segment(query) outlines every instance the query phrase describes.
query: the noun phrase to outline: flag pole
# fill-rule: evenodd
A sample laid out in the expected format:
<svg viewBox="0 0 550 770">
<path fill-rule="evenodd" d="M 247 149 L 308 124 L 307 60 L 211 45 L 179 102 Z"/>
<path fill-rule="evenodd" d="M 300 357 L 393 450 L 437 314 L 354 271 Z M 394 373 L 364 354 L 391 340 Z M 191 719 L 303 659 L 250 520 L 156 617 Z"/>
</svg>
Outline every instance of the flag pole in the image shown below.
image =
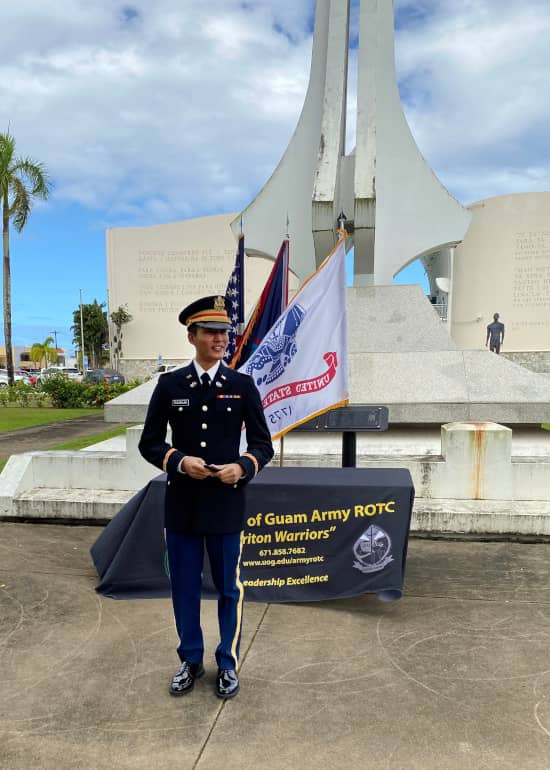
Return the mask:
<svg viewBox="0 0 550 770">
<path fill-rule="evenodd" d="M 241 301 L 239 309 L 239 317 L 237 327 L 237 334 L 242 337 L 245 325 L 244 321 L 245 313 L 245 264 L 244 266 L 245 259 L 244 246 L 243 249 L 242 258 L 240 268 L 241 294 Z M 243 222 L 243 217 L 241 213 L 240 222 L 240 238 L 244 239 Z"/>
<path fill-rule="evenodd" d="M 288 302 L 288 277 L 290 257 L 289 251 L 290 249 L 289 220 L 288 210 L 286 216 L 286 240 L 288 241 L 287 254 L 286 274 L 285 279 L 283 282 L 283 295 L 281 305 L 281 314 L 286 309 Z M 280 439 L 279 463 L 279 467 L 283 467 L 284 463 L 284 434 Z"/>
<path fill-rule="evenodd" d="M 241 230 L 238 236 L 237 249 L 234 266 L 228 281 L 225 294 L 226 302 L 230 308 L 229 314 L 231 323 L 231 328 L 229 334 L 228 344 L 223 358 L 225 363 L 231 367 L 239 339 L 242 335 L 244 330 L 244 235 L 242 230 L 243 224 L 243 219 L 241 215 Z"/>
</svg>

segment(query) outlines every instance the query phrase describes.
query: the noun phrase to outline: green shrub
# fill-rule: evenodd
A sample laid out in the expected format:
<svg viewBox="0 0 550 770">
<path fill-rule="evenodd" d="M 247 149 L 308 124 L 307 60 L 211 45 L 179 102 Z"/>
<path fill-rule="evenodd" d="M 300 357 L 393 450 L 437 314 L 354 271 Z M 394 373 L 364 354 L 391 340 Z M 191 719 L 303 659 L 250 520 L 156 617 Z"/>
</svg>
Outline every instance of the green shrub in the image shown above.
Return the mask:
<svg viewBox="0 0 550 770">
<path fill-rule="evenodd" d="M 32 396 L 34 394 L 34 390 L 32 386 L 21 381 L 17 381 L 12 388 L 10 388 L 13 401 L 15 401 L 21 406 L 28 406 Z"/>
<path fill-rule="evenodd" d="M 33 387 L 21 381 L 17 381 L 14 386 L 8 386 L 0 388 L 0 407 L 16 406 L 17 407 L 40 407 L 49 405 L 49 399 L 47 395 L 38 391 Z"/>
<path fill-rule="evenodd" d="M 88 391 L 87 397 L 89 406 L 103 406 L 107 401 L 111 400 L 133 388 L 135 386 L 129 385 L 124 385 L 120 383 L 115 383 L 111 384 L 103 382 L 101 383 L 87 385 Z"/>
<path fill-rule="evenodd" d="M 137 383 L 131 383 L 124 385 L 118 383 L 110 384 L 106 383 L 92 384 L 70 380 L 60 373 L 48 377 L 42 385 L 42 390 L 49 395 L 53 406 L 60 408 L 74 408 L 101 407 L 108 401 L 134 388 Z"/>
<path fill-rule="evenodd" d="M 46 378 L 41 385 L 41 390 L 49 396 L 54 407 L 59 408 L 82 408 L 87 406 L 86 397 L 87 385 L 81 382 L 71 380 L 62 373 L 56 373 Z"/>
</svg>

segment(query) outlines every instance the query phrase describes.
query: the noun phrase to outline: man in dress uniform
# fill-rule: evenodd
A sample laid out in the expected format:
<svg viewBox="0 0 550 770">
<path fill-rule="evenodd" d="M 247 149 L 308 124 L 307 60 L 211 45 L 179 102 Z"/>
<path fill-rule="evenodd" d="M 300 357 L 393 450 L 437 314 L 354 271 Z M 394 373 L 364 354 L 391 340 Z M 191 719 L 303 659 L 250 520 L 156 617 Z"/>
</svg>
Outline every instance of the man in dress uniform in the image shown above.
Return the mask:
<svg viewBox="0 0 550 770">
<path fill-rule="evenodd" d="M 504 340 L 504 336 L 505 328 L 503 323 L 499 321 L 499 314 L 495 313 L 493 317 L 493 322 L 487 326 L 486 347 L 489 342 L 490 351 L 499 354 L 501 346 Z"/>
<path fill-rule="evenodd" d="M 186 367 L 161 375 L 151 398 L 139 448 L 144 458 L 167 473 L 165 508 L 165 526 L 175 622 L 180 641 L 178 652 L 181 664 L 170 685 L 171 695 L 182 695 L 192 691 L 195 679 L 204 675 L 203 658 L 204 645 L 200 621 L 200 605 L 204 547 L 208 551 L 214 583 L 218 592 L 218 610 L 220 642 L 216 650 L 217 667 L 216 694 L 221 698 L 231 698 L 239 692 L 238 663 L 244 589 L 239 576 L 245 508 L 245 486 L 273 456 L 273 449 L 259 394 L 251 377 L 228 368 L 221 362 L 228 343 L 229 320 L 225 297 L 209 296 L 193 302 L 180 313 L 179 320 L 188 329 L 188 339 L 195 349 L 195 360 Z M 246 430 L 247 451 L 240 455 L 239 449 L 243 423 Z M 167 424 L 172 430 L 171 444 L 166 441 Z"/>
</svg>

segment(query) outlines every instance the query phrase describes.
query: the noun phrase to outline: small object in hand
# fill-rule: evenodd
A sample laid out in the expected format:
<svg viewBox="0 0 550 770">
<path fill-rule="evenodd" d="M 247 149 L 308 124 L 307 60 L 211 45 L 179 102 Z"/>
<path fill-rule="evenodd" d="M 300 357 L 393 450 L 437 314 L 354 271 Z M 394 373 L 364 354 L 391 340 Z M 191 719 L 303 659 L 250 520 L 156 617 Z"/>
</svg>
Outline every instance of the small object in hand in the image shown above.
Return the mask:
<svg viewBox="0 0 550 770">
<path fill-rule="evenodd" d="M 209 464 L 205 464 L 204 467 L 212 472 L 216 473 L 220 471 L 220 468 L 218 468 L 214 466 Z"/>
</svg>

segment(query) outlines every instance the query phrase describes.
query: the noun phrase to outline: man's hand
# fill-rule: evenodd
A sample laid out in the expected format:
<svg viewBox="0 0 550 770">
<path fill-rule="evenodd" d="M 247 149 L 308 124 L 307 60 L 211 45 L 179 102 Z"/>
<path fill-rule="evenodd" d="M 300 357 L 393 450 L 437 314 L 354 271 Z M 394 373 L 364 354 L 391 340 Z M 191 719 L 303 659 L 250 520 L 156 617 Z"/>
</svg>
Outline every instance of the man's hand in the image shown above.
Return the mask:
<svg viewBox="0 0 550 770">
<path fill-rule="evenodd" d="M 218 474 L 212 472 L 205 467 L 205 463 L 203 458 L 186 455 L 182 462 L 182 468 L 184 472 L 194 479 L 201 480 L 213 476 L 217 476 Z"/>
<path fill-rule="evenodd" d="M 243 468 L 237 463 L 231 463 L 224 465 L 218 465 L 212 466 L 218 469 L 218 472 L 210 473 L 224 483 L 229 484 L 235 484 L 244 474 Z"/>
<path fill-rule="evenodd" d="M 237 463 L 232 463 L 225 465 L 212 465 L 218 470 L 212 471 L 207 468 L 203 458 L 186 455 L 182 462 L 182 468 L 186 474 L 195 479 L 199 480 L 203 480 L 209 477 L 214 477 L 227 484 L 235 484 L 244 474 L 242 467 Z"/>
</svg>

